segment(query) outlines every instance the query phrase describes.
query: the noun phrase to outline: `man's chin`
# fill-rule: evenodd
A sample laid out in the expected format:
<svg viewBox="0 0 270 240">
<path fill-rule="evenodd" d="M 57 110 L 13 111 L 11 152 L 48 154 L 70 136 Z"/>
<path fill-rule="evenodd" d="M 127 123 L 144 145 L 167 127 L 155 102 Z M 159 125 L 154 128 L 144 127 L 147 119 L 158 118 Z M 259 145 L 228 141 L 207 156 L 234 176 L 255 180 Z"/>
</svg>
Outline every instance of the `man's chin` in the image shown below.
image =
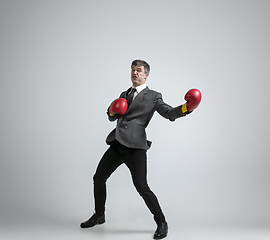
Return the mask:
<svg viewBox="0 0 270 240">
<path fill-rule="evenodd" d="M 135 81 L 132 79 L 133 86 L 138 86 L 140 84 L 136 81 Z"/>
</svg>

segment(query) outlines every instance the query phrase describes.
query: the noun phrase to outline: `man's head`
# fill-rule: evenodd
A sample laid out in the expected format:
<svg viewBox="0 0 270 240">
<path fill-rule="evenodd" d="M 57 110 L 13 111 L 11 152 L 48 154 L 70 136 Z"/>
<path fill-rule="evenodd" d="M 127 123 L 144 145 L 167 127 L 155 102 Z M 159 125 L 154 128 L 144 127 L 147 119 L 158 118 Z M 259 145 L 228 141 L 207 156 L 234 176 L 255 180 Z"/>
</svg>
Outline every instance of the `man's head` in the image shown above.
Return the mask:
<svg viewBox="0 0 270 240">
<path fill-rule="evenodd" d="M 150 71 L 150 67 L 148 63 L 142 60 L 134 60 L 131 65 L 131 78 L 133 85 L 133 87 L 136 87 L 141 85 L 145 83 L 146 79 L 149 75 Z"/>
</svg>

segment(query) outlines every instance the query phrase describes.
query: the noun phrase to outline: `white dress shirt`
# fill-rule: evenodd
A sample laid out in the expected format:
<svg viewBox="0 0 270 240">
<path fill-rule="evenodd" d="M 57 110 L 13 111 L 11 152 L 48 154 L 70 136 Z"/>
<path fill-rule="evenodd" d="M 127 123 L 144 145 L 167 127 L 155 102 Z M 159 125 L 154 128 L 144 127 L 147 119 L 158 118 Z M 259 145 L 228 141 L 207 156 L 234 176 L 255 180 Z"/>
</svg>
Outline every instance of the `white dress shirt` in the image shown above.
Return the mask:
<svg viewBox="0 0 270 240">
<path fill-rule="evenodd" d="M 146 83 L 143 84 L 135 88 L 136 90 L 134 93 L 133 99 L 131 100 L 134 100 L 137 95 L 143 90 L 146 88 Z M 132 88 L 130 92 L 132 91 L 133 87 Z"/>
</svg>

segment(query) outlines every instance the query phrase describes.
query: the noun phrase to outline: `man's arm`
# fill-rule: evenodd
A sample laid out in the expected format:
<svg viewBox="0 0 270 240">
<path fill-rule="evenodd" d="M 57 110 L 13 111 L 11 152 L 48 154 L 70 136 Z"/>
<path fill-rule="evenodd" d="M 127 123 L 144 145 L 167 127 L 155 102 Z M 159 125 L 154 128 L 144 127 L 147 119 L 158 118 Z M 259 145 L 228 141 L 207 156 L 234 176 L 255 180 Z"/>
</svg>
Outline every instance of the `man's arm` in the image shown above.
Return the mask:
<svg viewBox="0 0 270 240">
<path fill-rule="evenodd" d="M 179 106 L 174 108 L 163 101 L 161 93 L 157 93 L 155 101 L 157 106 L 157 108 L 156 109 L 159 114 L 165 118 L 170 120 L 171 121 L 175 121 L 175 119 L 185 116 L 185 114 L 183 114 L 181 109 L 182 107 L 182 105 Z"/>
</svg>

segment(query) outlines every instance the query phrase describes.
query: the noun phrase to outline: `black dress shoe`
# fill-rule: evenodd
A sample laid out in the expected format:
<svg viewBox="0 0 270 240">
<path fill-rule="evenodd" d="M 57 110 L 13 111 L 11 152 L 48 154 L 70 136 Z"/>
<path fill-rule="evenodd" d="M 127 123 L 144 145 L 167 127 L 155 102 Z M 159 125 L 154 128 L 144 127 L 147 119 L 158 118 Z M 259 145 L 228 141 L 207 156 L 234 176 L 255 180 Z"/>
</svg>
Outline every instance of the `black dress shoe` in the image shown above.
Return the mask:
<svg viewBox="0 0 270 240">
<path fill-rule="evenodd" d="M 168 232 L 168 226 L 167 222 L 161 222 L 163 223 L 158 223 L 158 225 L 153 237 L 155 239 L 161 239 L 166 237 Z"/>
<path fill-rule="evenodd" d="M 104 214 L 100 216 L 101 215 L 97 215 L 95 212 L 91 218 L 86 221 L 82 223 L 81 223 L 80 227 L 83 228 L 87 228 L 92 227 L 98 224 L 102 224 L 105 223 L 105 216 Z"/>
</svg>

